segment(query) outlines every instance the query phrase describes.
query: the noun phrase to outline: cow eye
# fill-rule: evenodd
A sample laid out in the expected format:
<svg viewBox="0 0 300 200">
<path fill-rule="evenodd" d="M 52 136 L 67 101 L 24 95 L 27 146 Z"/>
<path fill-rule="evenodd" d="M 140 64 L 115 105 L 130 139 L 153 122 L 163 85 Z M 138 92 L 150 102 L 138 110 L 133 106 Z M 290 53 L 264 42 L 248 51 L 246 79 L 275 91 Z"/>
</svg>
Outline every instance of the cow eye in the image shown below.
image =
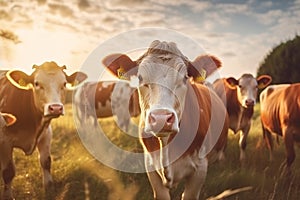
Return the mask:
<svg viewBox="0 0 300 200">
<path fill-rule="evenodd" d="M 65 82 L 64 82 L 62 87 L 61 88 L 62 90 L 66 88 L 67 83 Z"/>
<path fill-rule="evenodd" d="M 42 89 L 41 84 L 37 81 L 34 82 L 34 87 L 37 88 L 38 88 Z"/>
<path fill-rule="evenodd" d="M 139 82 L 142 82 L 143 80 L 142 76 L 140 75 L 138 75 L 138 78 Z"/>
<path fill-rule="evenodd" d="M 185 85 L 186 83 L 189 78 L 187 74 L 185 77 L 184 75 L 183 82 Z"/>
<path fill-rule="evenodd" d="M 37 81 L 34 82 L 34 87 L 37 89 L 44 89 L 41 84 Z"/>
</svg>

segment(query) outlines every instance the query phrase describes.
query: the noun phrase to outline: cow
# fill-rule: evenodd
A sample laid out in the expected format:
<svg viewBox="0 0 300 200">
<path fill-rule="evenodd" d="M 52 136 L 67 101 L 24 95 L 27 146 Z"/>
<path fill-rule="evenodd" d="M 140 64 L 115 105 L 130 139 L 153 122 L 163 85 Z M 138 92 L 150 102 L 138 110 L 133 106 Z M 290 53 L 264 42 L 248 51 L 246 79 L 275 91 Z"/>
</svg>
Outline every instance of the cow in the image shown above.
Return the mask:
<svg viewBox="0 0 300 200">
<path fill-rule="evenodd" d="M 117 123 L 121 129 L 127 132 L 129 128 L 130 122 L 130 117 L 135 117 L 139 115 L 140 111 L 138 100 L 138 94 L 136 90 L 130 86 L 127 82 L 121 81 L 100 81 L 98 82 L 86 82 L 80 87 L 76 91 L 74 97 L 74 101 L 78 118 L 81 120 L 88 120 L 90 117 L 93 121 L 94 126 L 98 125 L 97 118 L 103 118 L 110 117 L 115 115 L 117 118 Z"/>
<path fill-rule="evenodd" d="M 291 173 L 291 166 L 295 158 L 294 142 L 300 142 L 300 126 L 299 122 L 300 110 L 300 83 L 288 85 L 283 85 L 280 89 L 276 90 L 265 98 L 261 103 L 261 119 L 266 142 L 268 145 L 270 151 L 272 154 L 273 144 L 271 137 L 272 133 L 282 136 L 285 144 L 286 154 L 286 161 L 282 164 L 284 170 L 281 172 Z M 271 159 L 273 157 L 270 155 Z"/>
<path fill-rule="evenodd" d="M 258 89 L 262 89 L 270 84 L 272 80 L 271 76 L 265 75 L 259 76 L 258 78 L 254 78 L 252 74 L 243 74 L 238 80 L 233 77 L 218 79 L 213 83 L 214 89 L 225 105 L 229 116 L 230 125 L 229 126 L 230 128 L 235 134 L 240 131 L 239 148 L 240 146 L 240 160 L 242 163 L 245 159 L 246 140 L 251 126 L 251 119 L 253 115 L 254 110 L 254 106 L 256 103 L 257 93 Z"/>
<path fill-rule="evenodd" d="M 150 183 L 152 187 L 155 199 L 170 199 L 170 195 L 169 190 L 186 179 L 184 192 L 181 199 L 188 200 L 199 198 L 202 185 L 205 179 L 208 165 L 206 156 L 207 152 L 214 148 L 216 142 L 220 144 L 225 142 L 228 129 L 228 122 L 226 109 L 219 97 L 213 91 L 201 84 L 194 82 L 200 74 L 201 70 L 205 70 L 208 76 L 221 66 L 221 62 L 216 57 L 209 55 L 203 55 L 198 57 L 193 61 L 189 61 L 187 57 L 183 55 L 174 42 L 169 42 L 154 40 L 143 55 L 134 61 L 125 54 L 112 54 L 105 57 L 102 62 L 107 69 L 114 75 L 120 77 L 120 71 L 122 71 L 122 77 L 130 80 L 135 83 L 139 94 L 139 102 L 141 110 L 139 126 L 139 138 L 144 150 L 144 155 L 145 167 Z M 225 135 L 224 141 L 219 139 L 221 135 Z"/>
<path fill-rule="evenodd" d="M 0 150 L 0 159 L 2 176 L 4 183 L 3 199 L 13 199 L 11 184 L 15 174 L 15 168 L 12 155 L 14 148 L 18 148 L 24 151 L 25 155 L 31 155 L 36 148 L 38 148 L 41 167 L 43 172 L 43 181 L 45 190 L 52 184 L 52 177 L 50 171 L 51 164 L 50 149 L 50 145 L 52 134 L 50 123 L 53 118 L 56 118 L 64 114 L 64 102 L 67 84 L 73 86 L 85 80 L 87 77 L 83 72 L 76 72 L 69 76 L 64 71 L 67 66 L 58 66 L 54 61 L 46 62 L 40 65 L 33 65 L 34 72 L 30 75 L 18 70 L 12 70 L 8 72 L 0 77 L 0 83 L 1 87 L 0 92 L 0 111 L 14 115 L 18 120 L 10 126 L 6 127 L 6 132 L 7 140 L 1 141 Z"/>
<path fill-rule="evenodd" d="M 260 109 L 262 109 L 264 107 L 265 99 L 269 96 L 274 92 L 281 90 L 291 85 L 289 84 L 273 84 L 275 85 L 270 85 L 268 86 L 261 92 L 259 97 L 260 101 Z M 269 160 L 272 161 L 273 159 L 273 139 L 271 134 L 267 134 L 262 124 L 263 137 L 265 141 L 266 145 L 269 150 Z M 279 143 L 279 141 L 278 134 L 276 138 L 278 143 Z M 269 138 L 266 138 L 267 137 Z"/>
</svg>

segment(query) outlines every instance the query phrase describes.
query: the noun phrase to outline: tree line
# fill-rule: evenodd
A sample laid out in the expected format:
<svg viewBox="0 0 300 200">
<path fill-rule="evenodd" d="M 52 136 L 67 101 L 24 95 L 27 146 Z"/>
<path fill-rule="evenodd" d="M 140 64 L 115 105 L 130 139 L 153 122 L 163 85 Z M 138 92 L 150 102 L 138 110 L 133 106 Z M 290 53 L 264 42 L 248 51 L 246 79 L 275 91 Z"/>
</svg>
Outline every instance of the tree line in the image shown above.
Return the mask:
<svg viewBox="0 0 300 200">
<path fill-rule="evenodd" d="M 257 77 L 263 74 L 267 74 L 271 76 L 273 80 L 271 84 L 292 83 L 300 82 L 300 36 L 296 35 L 293 39 L 283 42 L 271 50 L 260 64 L 257 73 Z"/>
</svg>

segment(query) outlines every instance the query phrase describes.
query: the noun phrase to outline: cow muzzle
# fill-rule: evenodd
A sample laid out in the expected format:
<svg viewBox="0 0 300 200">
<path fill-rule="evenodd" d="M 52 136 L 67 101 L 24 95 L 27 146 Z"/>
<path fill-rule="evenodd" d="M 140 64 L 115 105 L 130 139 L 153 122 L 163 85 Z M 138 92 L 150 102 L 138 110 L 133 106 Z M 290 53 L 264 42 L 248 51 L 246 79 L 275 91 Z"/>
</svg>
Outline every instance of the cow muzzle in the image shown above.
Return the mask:
<svg viewBox="0 0 300 200">
<path fill-rule="evenodd" d="M 167 109 L 157 109 L 150 111 L 148 115 L 148 123 L 146 126 L 146 132 L 150 132 L 156 136 L 159 137 L 166 137 L 173 133 L 177 133 L 179 130 L 176 115 L 175 113 Z"/>
<path fill-rule="evenodd" d="M 245 106 L 246 108 L 251 107 L 253 107 L 255 105 L 255 101 L 252 99 L 246 99 L 245 102 Z"/>
<path fill-rule="evenodd" d="M 64 115 L 64 108 L 63 104 L 59 103 L 54 103 L 52 104 L 46 104 L 44 108 L 44 116 L 55 117 L 59 117 L 60 115 Z"/>
</svg>

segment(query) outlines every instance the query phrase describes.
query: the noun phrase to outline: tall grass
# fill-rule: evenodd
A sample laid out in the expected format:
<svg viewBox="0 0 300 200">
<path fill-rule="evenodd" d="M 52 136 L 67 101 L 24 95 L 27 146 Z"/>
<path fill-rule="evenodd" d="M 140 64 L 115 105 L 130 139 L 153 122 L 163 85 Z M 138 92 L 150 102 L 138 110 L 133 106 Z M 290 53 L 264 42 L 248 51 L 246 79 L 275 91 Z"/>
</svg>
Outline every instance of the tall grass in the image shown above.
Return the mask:
<svg viewBox="0 0 300 200">
<path fill-rule="evenodd" d="M 39 164 L 38 157 L 38 153 L 35 151 L 32 156 L 24 156 L 23 152 L 15 149 L 14 156 L 17 174 L 13 182 L 13 188 L 16 199 L 29 200 L 38 199 L 77 200 L 113 200 L 117 199 L 124 200 L 147 200 L 152 199 L 152 191 L 149 183 L 146 174 L 137 174 L 120 172 L 107 167 L 99 162 L 89 154 L 82 144 L 77 134 L 72 115 L 71 105 L 67 105 L 67 109 L 66 116 L 53 120 L 52 125 L 53 130 L 52 151 L 52 172 L 54 180 L 54 188 L 49 192 L 45 193 L 42 188 L 42 175 Z M 223 192 L 224 190 L 240 188 L 250 186 L 254 189 L 230 196 L 226 199 L 239 199 L 243 200 L 260 199 L 299 199 L 300 195 L 300 184 L 298 180 L 300 175 L 300 169 L 296 168 L 300 165 L 300 161 L 298 158 L 293 165 L 293 177 L 279 177 L 279 166 L 285 159 L 284 143 L 280 140 L 280 145 L 276 145 L 274 152 L 274 160 L 270 163 L 268 151 L 265 147 L 262 137 L 258 106 L 256 106 L 254 118 L 248 139 L 247 156 L 245 164 L 241 165 L 239 161 L 238 134 L 229 133 L 228 145 L 225 154 L 227 159 L 223 162 L 212 162 L 209 166 L 207 178 L 201 194 L 201 199 L 205 199 Z M 140 145 L 137 139 L 127 135 L 116 128 L 112 118 L 100 120 L 101 126 L 105 128 L 107 136 L 113 143 L 128 151 L 139 152 L 142 150 Z M 180 199 L 180 195 L 184 189 L 182 184 L 171 191 L 173 199 Z M 297 148 L 296 156 L 300 153 Z M 1 180 L 1 188 L 4 184 Z"/>
</svg>

